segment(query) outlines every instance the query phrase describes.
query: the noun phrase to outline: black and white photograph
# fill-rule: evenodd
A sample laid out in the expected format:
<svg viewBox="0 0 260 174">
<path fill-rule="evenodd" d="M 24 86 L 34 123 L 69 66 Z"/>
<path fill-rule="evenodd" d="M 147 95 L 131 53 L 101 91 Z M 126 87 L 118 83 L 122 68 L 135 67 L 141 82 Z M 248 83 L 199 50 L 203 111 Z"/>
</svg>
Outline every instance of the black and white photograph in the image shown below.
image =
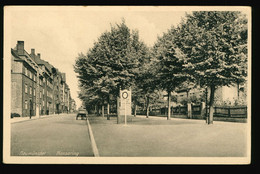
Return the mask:
<svg viewBox="0 0 260 174">
<path fill-rule="evenodd" d="M 7 164 L 250 164 L 251 160 L 251 8 L 247 6 L 4 6 L 4 39 L 3 128 L 3 162 Z"/>
</svg>

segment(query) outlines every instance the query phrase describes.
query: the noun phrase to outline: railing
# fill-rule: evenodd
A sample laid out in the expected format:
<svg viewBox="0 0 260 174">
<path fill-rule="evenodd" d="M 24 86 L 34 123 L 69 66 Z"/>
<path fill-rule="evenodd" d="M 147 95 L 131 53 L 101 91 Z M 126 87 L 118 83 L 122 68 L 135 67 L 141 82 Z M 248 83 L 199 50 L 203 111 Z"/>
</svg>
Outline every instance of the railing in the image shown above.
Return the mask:
<svg viewBox="0 0 260 174">
<path fill-rule="evenodd" d="M 192 114 L 195 115 L 200 115 L 201 113 L 201 105 L 192 105 Z"/>
<path fill-rule="evenodd" d="M 187 110 L 188 112 L 187 107 L 188 106 L 180 106 L 176 107 L 172 107 L 171 110 L 172 114 L 179 114 L 179 115 L 183 114 L 187 114 Z"/>
<path fill-rule="evenodd" d="M 224 107 L 219 106 L 215 106 L 214 108 L 214 112 L 213 113 L 214 117 L 223 117 L 242 118 L 247 118 L 247 106 L 222 106 Z M 174 115 L 187 115 L 188 109 L 187 111 L 187 106 L 179 106 L 175 107 L 171 107 L 171 114 Z M 168 108 L 164 107 L 165 108 L 153 109 L 149 112 L 149 115 L 154 116 L 163 115 L 167 115 L 168 111 Z M 201 115 L 201 109 L 202 111 L 201 105 L 192 105 L 192 115 Z M 146 115 L 146 111 L 137 110 L 137 115 Z M 209 112 L 209 106 L 208 108 L 208 114 Z"/>
<path fill-rule="evenodd" d="M 241 106 L 239 107 L 214 107 L 214 116 L 221 117 L 226 117 L 243 118 L 247 118 L 247 107 L 245 106 Z"/>
</svg>

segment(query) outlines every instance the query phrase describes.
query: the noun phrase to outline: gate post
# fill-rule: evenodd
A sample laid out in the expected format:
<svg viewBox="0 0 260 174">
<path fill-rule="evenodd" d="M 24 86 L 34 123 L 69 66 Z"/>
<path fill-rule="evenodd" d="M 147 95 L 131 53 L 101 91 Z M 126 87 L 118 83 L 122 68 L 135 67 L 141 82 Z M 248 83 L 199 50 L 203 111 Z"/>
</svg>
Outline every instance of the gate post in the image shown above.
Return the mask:
<svg viewBox="0 0 260 174">
<path fill-rule="evenodd" d="M 192 116 L 192 108 L 191 103 L 187 103 L 187 108 L 188 118 L 190 118 L 191 120 Z"/>
<path fill-rule="evenodd" d="M 204 117 L 206 112 L 205 111 L 205 102 L 201 102 L 201 106 L 200 111 L 201 117 Z"/>
</svg>

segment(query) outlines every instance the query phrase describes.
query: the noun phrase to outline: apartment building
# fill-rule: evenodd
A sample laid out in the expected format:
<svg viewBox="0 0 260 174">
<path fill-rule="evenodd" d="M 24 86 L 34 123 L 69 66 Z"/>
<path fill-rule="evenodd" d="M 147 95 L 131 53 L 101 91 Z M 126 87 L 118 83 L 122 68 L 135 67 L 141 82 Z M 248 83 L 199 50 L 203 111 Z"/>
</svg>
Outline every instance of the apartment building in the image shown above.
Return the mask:
<svg viewBox="0 0 260 174">
<path fill-rule="evenodd" d="M 35 49 L 31 49 L 30 55 L 24 48 L 24 41 L 18 41 L 16 47 L 11 49 L 11 84 L 11 114 L 22 117 L 55 114 L 63 112 L 69 112 L 70 107 L 70 89 L 66 83 L 66 74 L 59 72 L 57 68 L 56 68 L 46 61 L 42 59 L 40 54 L 35 54 Z"/>
</svg>

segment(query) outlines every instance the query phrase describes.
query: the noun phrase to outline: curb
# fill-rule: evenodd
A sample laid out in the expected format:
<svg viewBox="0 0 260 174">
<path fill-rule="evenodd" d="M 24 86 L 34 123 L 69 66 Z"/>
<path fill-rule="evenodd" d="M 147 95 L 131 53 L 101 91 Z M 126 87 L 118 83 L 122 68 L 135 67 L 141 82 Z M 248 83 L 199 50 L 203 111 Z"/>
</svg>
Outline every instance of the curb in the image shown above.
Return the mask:
<svg viewBox="0 0 260 174">
<path fill-rule="evenodd" d="M 99 157 L 99 153 L 98 150 L 94 137 L 90 124 L 88 119 L 87 117 L 87 122 L 90 138 L 91 144 L 94 156 L 95 157 Z"/>
<path fill-rule="evenodd" d="M 64 114 L 54 114 L 50 115 L 45 115 L 38 117 L 35 116 L 30 119 L 29 117 L 24 117 L 24 119 L 18 120 L 14 120 L 10 119 L 10 123 L 13 124 L 14 123 L 18 123 L 27 121 L 40 120 L 38 119 L 51 118 L 52 117 L 66 115 Z"/>
<path fill-rule="evenodd" d="M 247 119 L 235 118 L 228 118 L 214 117 L 213 120 L 214 122 L 218 122 L 233 123 L 248 123 L 248 120 Z M 206 120 L 202 118 L 197 118 L 195 117 L 190 119 L 185 117 L 172 117 L 171 115 L 171 119 L 179 120 L 183 119 L 181 120 L 197 121 L 202 121 L 206 122 Z M 148 120 L 149 119 L 151 118 L 153 119 L 162 120 L 166 119 L 165 120 L 168 118 L 161 116 L 149 116 Z M 146 118 L 147 119 L 145 115 L 136 115 L 136 117 L 142 118 Z"/>
</svg>

